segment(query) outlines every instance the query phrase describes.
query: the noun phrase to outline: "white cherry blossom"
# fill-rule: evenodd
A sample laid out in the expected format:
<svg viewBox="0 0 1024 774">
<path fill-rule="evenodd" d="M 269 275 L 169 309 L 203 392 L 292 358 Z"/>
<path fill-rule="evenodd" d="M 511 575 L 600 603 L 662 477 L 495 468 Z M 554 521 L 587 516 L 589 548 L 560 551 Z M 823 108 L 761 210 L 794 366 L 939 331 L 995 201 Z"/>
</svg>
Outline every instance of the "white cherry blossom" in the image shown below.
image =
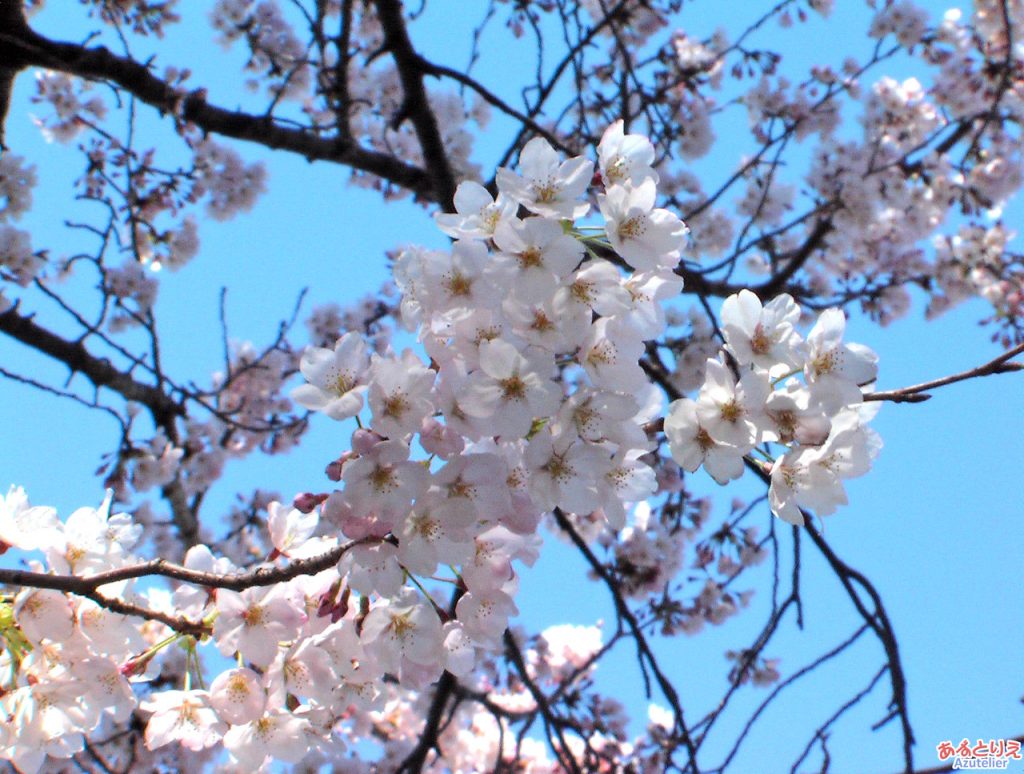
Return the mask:
<svg viewBox="0 0 1024 774">
<path fill-rule="evenodd" d="M 766 373 L 753 371 L 743 374 L 738 383 L 722 361 L 709 359 L 706 364 L 705 381 L 698 397 L 696 411 L 701 425 L 714 440 L 734 447 L 745 453 L 751 449 L 756 442 L 770 388 Z"/>
<path fill-rule="evenodd" d="M 466 414 L 486 421 L 493 434 L 512 440 L 524 437 L 531 428 L 534 418 L 548 416 L 554 413 L 559 403 L 560 395 L 557 385 L 547 377 L 554 367 L 550 356 L 543 352 L 521 353 L 509 343 L 499 340 L 482 343 L 480 349 L 480 369 L 470 375 L 460 406 Z"/>
<path fill-rule="evenodd" d="M 315 411 L 322 411 L 334 420 L 343 420 L 357 415 L 363 406 L 363 394 L 366 389 L 369 364 L 369 356 L 365 342 L 361 335 L 353 331 L 347 333 L 338 340 L 334 350 L 313 347 L 306 350 L 300 362 L 300 369 L 308 383 L 292 389 L 291 398 L 302 406 Z"/>
<path fill-rule="evenodd" d="M 648 178 L 636 186 L 626 183 L 610 187 L 605 194 L 598 196 L 600 209 L 605 221 L 605 229 L 610 245 L 634 268 L 640 270 L 653 270 L 659 268 L 673 268 L 678 264 L 688 229 L 678 217 L 667 210 L 654 207 L 657 192 L 655 180 Z"/>
<path fill-rule="evenodd" d="M 222 672 L 209 686 L 210 704 L 216 711 L 219 717 L 233 725 L 241 725 L 252 721 L 262 716 L 266 703 L 266 694 L 259 675 L 251 669 L 240 667 Z"/>
<path fill-rule="evenodd" d="M 584 216 L 589 209 L 589 205 L 578 201 L 590 184 L 593 173 L 593 162 L 583 157 L 562 161 L 557 153 L 544 138 L 536 137 L 525 145 L 519 157 L 519 174 L 505 168 L 498 168 L 496 179 L 498 187 L 501 192 L 533 212 L 545 217 L 574 220 Z"/>
<path fill-rule="evenodd" d="M 542 302 L 551 296 L 554 287 L 562 283 L 565 279 L 581 262 L 584 252 L 583 244 L 566 233 L 558 221 L 545 218 L 532 217 L 525 220 L 507 220 L 499 225 L 494 236 L 495 245 L 502 251 L 495 256 L 495 263 L 509 280 L 513 291 L 525 303 Z"/>
<path fill-rule="evenodd" d="M 728 297 L 722 304 L 721 325 L 728 347 L 740 365 L 753 365 L 776 374 L 779 369 L 792 371 L 803 363 L 802 341 L 795 329 L 800 317 L 800 310 L 791 297 L 785 294 L 778 296 L 763 306 L 759 298 L 750 290 L 744 290 Z"/>
<path fill-rule="evenodd" d="M 417 431 L 423 420 L 434 409 L 430 400 L 430 393 L 436 373 L 426 368 L 411 350 L 406 350 L 400 358 L 373 358 L 368 400 L 373 414 L 372 424 L 374 429 L 386 436 L 401 439 Z"/>
<path fill-rule="evenodd" d="M 822 312 L 807 338 L 809 349 L 805 371 L 809 382 L 825 385 L 841 394 L 849 402 L 858 402 L 859 389 L 851 389 L 873 382 L 877 377 L 878 370 L 876 354 L 866 346 L 855 343 L 842 342 L 846 326 L 845 316 L 840 309 L 829 309 Z"/>
<path fill-rule="evenodd" d="M 146 747 L 152 750 L 176 741 L 189 750 L 197 751 L 218 743 L 228 728 L 226 723 L 220 719 L 210 703 L 210 694 L 204 690 L 170 690 L 155 694 L 151 699 L 142 702 L 141 709 L 152 714 L 146 726 L 145 739 Z"/>
<path fill-rule="evenodd" d="M 433 609 L 427 604 L 419 600 L 415 591 L 408 589 L 400 596 L 392 600 L 387 600 L 372 609 L 364 622 L 360 640 L 365 648 L 373 648 L 381 665 L 388 671 L 397 674 L 401 668 L 404 659 L 422 666 L 440 665 L 438 660 L 442 657 L 442 644 L 441 623 Z"/>
<path fill-rule="evenodd" d="M 655 150 L 649 139 L 645 136 L 637 134 L 625 134 L 623 121 L 619 120 L 612 123 L 605 131 L 598 146 L 598 161 L 602 179 L 607 186 L 628 182 L 636 186 L 648 178 L 658 183 L 658 176 L 652 167 L 655 157 Z"/>
<path fill-rule="evenodd" d="M 597 481 L 610 467 L 610 462 L 605 452 L 599 447 L 580 440 L 576 436 L 567 434 L 555 436 L 546 428 L 536 434 L 529 442 L 524 454 L 524 461 L 530 472 L 528 488 L 534 501 L 539 507 L 548 510 L 558 507 L 574 513 L 587 514 L 598 508 L 601 502 Z"/>
<path fill-rule="evenodd" d="M 455 191 L 454 204 L 457 214 L 436 213 L 434 217 L 438 226 L 443 232 L 456 239 L 486 239 L 492 237 L 501 223 L 514 217 L 517 203 L 500 193 L 496 199 L 479 183 L 467 180 L 460 183 Z"/>
<path fill-rule="evenodd" d="M 673 402 L 665 419 L 665 432 L 673 459 L 686 471 L 692 472 L 702 465 L 718 483 L 723 484 L 740 477 L 743 472 L 743 450 L 714 440 L 699 418 L 698 405 L 695 401 L 684 398 Z"/>
<path fill-rule="evenodd" d="M 297 604 L 288 586 L 283 584 L 268 589 L 252 588 L 237 592 L 226 589 L 218 589 L 216 604 L 219 613 L 214 625 L 213 635 L 219 649 L 225 656 L 232 656 L 236 651 L 261 668 L 268 666 L 276 656 L 281 642 L 295 638 L 307 616 Z"/>
<path fill-rule="evenodd" d="M 496 647 L 503 633 L 507 627 L 509 618 L 518 614 L 518 609 L 509 595 L 497 589 L 488 589 L 483 591 L 471 591 L 460 598 L 456 607 L 456 613 L 459 621 L 463 624 L 465 632 L 478 644 Z"/>
<path fill-rule="evenodd" d="M 234 759 L 249 770 L 259 770 L 269 757 L 289 763 L 297 763 L 310 751 L 306 733 L 309 722 L 284 709 L 270 709 L 260 717 L 243 725 L 232 726 L 224 735 L 224 746 Z"/>
</svg>

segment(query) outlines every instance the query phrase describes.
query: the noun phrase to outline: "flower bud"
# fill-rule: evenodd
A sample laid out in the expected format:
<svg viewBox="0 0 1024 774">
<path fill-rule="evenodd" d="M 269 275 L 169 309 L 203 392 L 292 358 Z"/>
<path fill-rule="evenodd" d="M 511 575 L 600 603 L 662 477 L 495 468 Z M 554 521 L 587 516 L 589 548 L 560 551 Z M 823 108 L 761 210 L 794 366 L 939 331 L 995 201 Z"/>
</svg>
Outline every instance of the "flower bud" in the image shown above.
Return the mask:
<svg viewBox="0 0 1024 774">
<path fill-rule="evenodd" d="M 362 428 L 355 430 L 352 436 L 351 446 L 354 453 L 360 455 L 370 454 L 376 445 L 384 440 L 383 436 L 371 430 Z"/>
<path fill-rule="evenodd" d="M 324 502 L 328 496 L 327 494 L 315 494 L 307 492 L 297 494 L 293 500 L 293 507 L 305 514 L 312 512 L 318 506 Z"/>
</svg>

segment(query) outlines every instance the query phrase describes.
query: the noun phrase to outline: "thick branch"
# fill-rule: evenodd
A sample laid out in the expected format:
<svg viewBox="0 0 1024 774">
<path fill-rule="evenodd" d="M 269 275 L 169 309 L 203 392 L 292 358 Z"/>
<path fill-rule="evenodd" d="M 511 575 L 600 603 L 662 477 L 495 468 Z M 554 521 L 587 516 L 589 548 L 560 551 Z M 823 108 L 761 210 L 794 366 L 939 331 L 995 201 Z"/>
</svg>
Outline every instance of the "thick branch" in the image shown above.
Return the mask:
<svg viewBox="0 0 1024 774">
<path fill-rule="evenodd" d="M 831 219 L 825 218 L 817 222 L 802 246 L 791 255 L 785 267 L 764 283 L 752 289 L 764 302 L 785 291 L 788 282 L 804 265 L 815 251 L 821 247 L 825 237 L 832 229 Z"/>
<path fill-rule="evenodd" d="M 402 85 L 404 96 L 403 108 L 413 124 L 430 178 L 433 182 L 433 200 L 438 202 L 446 212 L 454 212 L 455 182 L 436 117 L 431 109 L 426 90 L 423 83 L 424 61 L 413 48 L 402 14 L 402 4 L 400 0 L 375 0 L 377 13 L 385 35 L 385 46 L 391 53 L 396 65 Z"/>
<path fill-rule="evenodd" d="M 203 88 L 188 93 L 178 90 L 154 75 L 147 66 L 128 58 L 116 55 L 104 47 L 85 47 L 73 43 L 52 41 L 40 35 L 22 23 L 0 27 L 0 69 L 7 67 L 19 69 L 29 66 L 38 66 L 89 79 L 108 81 L 130 92 L 139 99 L 163 112 L 175 115 L 207 132 L 296 153 L 310 160 L 322 160 L 345 165 L 377 176 L 412 191 L 419 197 L 438 201 L 448 191 L 436 189 L 431 177 L 437 170 L 431 165 L 431 175 L 390 155 L 365 149 L 351 141 L 321 136 L 311 130 L 285 127 L 268 117 L 224 109 L 207 103 Z M 424 155 L 429 165 L 433 160 L 425 148 Z"/>
<path fill-rule="evenodd" d="M 91 354 L 81 341 L 68 341 L 38 325 L 28 316 L 20 315 L 16 307 L 0 314 L 0 330 L 18 341 L 63 363 L 73 372 L 84 374 L 97 388 L 105 387 L 118 393 L 126 400 L 140 403 L 149 409 L 155 422 L 163 428 L 173 424 L 174 418 L 185 415 L 185 409 L 157 387 L 141 383 L 114 367 L 108 360 L 99 358 Z"/>
<path fill-rule="evenodd" d="M 175 617 L 163 612 L 128 603 L 120 599 L 108 597 L 95 590 L 81 595 L 92 600 L 102 607 L 115 613 L 127 616 L 134 616 L 163 623 L 172 629 L 181 633 L 200 637 L 211 633 L 210 627 L 207 623 L 193 621 L 184 617 Z"/>
<path fill-rule="evenodd" d="M 445 670 L 435 686 L 419 741 L 398 768 L 395 774 L 420 774 L 425 766 L 427 758 L 431 750 L 436 750 L 439 758 L 443 758 L 443 753 L 439 746 L 439 737 L 443 730 L 442 720 L 450 699 L 454 696 L 453 712 L 459 701 L 459 682 L 453 674 Z M 452 595 L 448 611 L 451 618 L 455 615 L 456 606 L 465 591 L 456 588 Z"/>
<path fill-rule="evenodd" d="M 283 567 L 259 567 L 248 572 L 228 575 L 194 570 L 159 558 L 86 576 L 60 575 L 11 569 L 0 569 L 0 584 L 56 590 L 89 597 L 99 588 L 107 584 L 143 577 L 161 576 L 210 588 L 221 588 L 236 591 L 285 582 L 301 575 L 313 575 L 334 566 L 346 552 L 365 541 L 350 541 L 317 556 L 295 561 Z"/>
<path fill-rule="evenodd" d="M 434 693 L 420 738 L 419 742 L 402 764 L 396 774 L 407 772 L 411 774 L 418 774 L 422 771 L 431 750 L 437 749 L 440 757 L 440 751 L 437 747 L 443 713 L 449 699 L 456 691 L 458 683 L 455 677 L 445 670 L 433 689 Z"/>
<path fill-rule="evenodd" d="M 171 441 L 177 441 L 178 435 L 175 420 L 186 415 L 185 408 L 156 386 L 138 382 L 130 374 L 119 370 L 106 359 L 96 357 L 88 351 L 82 340 L 69 341 L 36 324 L 29 316 L 21 315 L 15 307 L 0 314 L 0 331 L 20 342 L 61 362 L 74 373 L 82 373 L 96 388 L 105 387 L 119 394 L 125 399 L 145 406 L 157 426 L 163 428 Z M 162 493 L 170 504 L 175 525 L 185 546 L 190 546 L 199 542 L 199 526 L 195 512 L 189 505 L 182 484 L 177 479 L 163 486 Z"/>
</svg>

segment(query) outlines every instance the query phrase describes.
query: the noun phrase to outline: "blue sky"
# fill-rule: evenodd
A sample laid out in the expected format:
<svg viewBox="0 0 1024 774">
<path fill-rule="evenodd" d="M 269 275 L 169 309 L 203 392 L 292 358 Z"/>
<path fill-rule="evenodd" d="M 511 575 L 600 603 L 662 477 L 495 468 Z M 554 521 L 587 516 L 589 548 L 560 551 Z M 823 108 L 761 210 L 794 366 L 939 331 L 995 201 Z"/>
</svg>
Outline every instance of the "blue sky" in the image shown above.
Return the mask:
<svg viewBox="0 0 1024 774">
<path fill-rule="evenodd" d="M 935 745 L 944 739 L 1012 737 L 1024 733 L 1024 671 L 1018 649 L 1024 638 L 1024 591 L 1017 577 L 1021 518 L 1019 465 L 1024 458 L 1022 377 L 1009 375 L 945 387 L 925 404 L 884 406 L 874 425 L 886 444 L 871 474 L 848 485 L 851 505 L 825 521 L 825 535 L 841 557 L 876 582 L 901 645 L 920 767 L 936 765 Z M 266 159 L 271 187 L 252 212 L 227 223 L 203 222 L 201 256 L 182 272 L 162 277 L 158 311 L 169 370 L 201 382 L 220 365 L 218 293 L 226 285 L 232 337 L 258 344 L 269 341 L 303 287 L 309 287 L 309 305 L 333 301 L 344 305 L 377 288 L 386 277 L 383 253 L 405 243 L 446 244 L 423 209 L 406 201 L 383 206 L 377 194 L 347 186 L 341 170 L 236 145 L 247 159 Z M 0 421 L 6 442 L 0 485 L 23 484 L 35 503 L 57 505 L 62 514 L 102 499 L 97 456 L 115 443 L 112 421 L 22 386 L 0 381 Z M 848 335 L 880 353 L 880 389 L 898 387 L 971 367 L 1000 352 L 976 322 L 987 313 L 985 303 L 973 302 L 926 324 L 920 297 L 908 317 L 884 329 L 855 316 Z M 868 680 L 883 660 L 877 641 L 866 637 L 835 665 L 798 687 L 763 717 L 736 765 L 736 771 L 788 771 L 811 731 Z M 78 153 L 43 142 L 29 120 L 30 78 L 22 75 L 8 121 L 8 143 L 39 166 L 36 208 L 21 224 L 34 232 L 35 245 L 59 252 L 75 249 L 63 228 L 69 183 L 81 170 Z M 584 578 L 582 563 L 549 537 L 539 566 L 523 572 L 519 622 L 533 632 L 553 623 L 612 621 L 604 589 Z M 696 637 L 667 640 L 657 646 L 689 706 L 708 708 L 721 693 L 728 670 L 723 651 L 746 646 L 765 620 L 767 593 L 758 594 L 748 612 Z M 231 464 L 207 513 L 229 505 L 234 490 L 273 489 L 285 495 L 326 486 L 319 471 L 347 445 L 347 430 L 319 417 L 295 454 Z M 805 540 L 805 631 L 788 625 L 765 653 L 781 657 L 784 677 L 839 641 L 856 625 L 851 604 Z M 886 714 L 887 686 L 884 680 L 837 729 L 829 745 L 835 772 L 894 771 L 900 768 L 900 742 L 894 722 L 875 734 L 866 729 Z M 601 685 L 622 697 L 638 720 L 645 718 L 646 708 L 628 643 L 598 671 Z M 836 29 L 853 29 L 861 4 L 838 3 L 849 17 L 786 32 L 786 55 L 815 62 L 819 40 L 833 44 Z M 467 58 L 449 54 L 455 26 L 476 20 L 438 14 L 425 20 L 415 40 L 455 67 Z M 200 27 L 170 32 L 164 63 L 182 63 L 211 42 L 213 33 Z M 58 382 L 67 374 L 2 338 L 0 363 Z M 722 23 L 712 3 L 690 5 L 684 27 L 698 36 Z M 203 62 L 190 62 L 202 83 L 212 78 L 211 98 L 231 104 L 233 70 L 203 73 Z M 484 168 L 506 136 L 497 120 L 477 153 Z M 512 57 L 530 53 L 511 47 L 507 56 L 483 58 L 479 73 L 485 81 Z M 710 746 L 731 740 L 743 713 L 722 719 Z M 720 513 L 731 497 L 699 473 L 697 489 L 717 494 Z M 768 564 L 747 578 L 744 587 L 768 588 Z M 739 701 L 755 707 L 764 689 L 748 689 Z M 87 281 L 67 288 L 73 297 L 89 298 Z M 157 121 L 143 117 L 141 128 L 163 138 Z M 697 167 L 704 174 L 728 173 L 708 160 Z M 751 498 L 759 491 L 756 481 L 744 481 L 739 489 Z M 770 516 L 763 510 L 751 521 L 766 530 Z M 37 21 L 58 30 L 62 24 L 42 14 Z M 1020 207 L 1007 210 L 1008 223 L 1020 222 Z M 850 46 L 868 47 L 850 32 Z M 34 299 L 28 309 L 46 308 Z"/>
</svg>

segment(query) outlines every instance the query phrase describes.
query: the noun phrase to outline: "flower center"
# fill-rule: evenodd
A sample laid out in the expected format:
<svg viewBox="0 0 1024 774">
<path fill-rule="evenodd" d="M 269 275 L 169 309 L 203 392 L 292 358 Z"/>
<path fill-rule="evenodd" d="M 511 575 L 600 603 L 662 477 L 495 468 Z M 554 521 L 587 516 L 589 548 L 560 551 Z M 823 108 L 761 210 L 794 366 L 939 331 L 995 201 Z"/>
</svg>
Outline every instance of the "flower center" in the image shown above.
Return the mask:
<svg viewBox="0 0 1024 774">
<path fill-rule="evenodd" d="M 398 391 L 386 397 L 383 401 L 383 415 L 397 419 L 409 409 L 409 404 L 403 392 Z"/>
<path fill-rule="evenodd" d="M 706 452 L 714 447 L 715 443 L 708 433 L 706 429 L 700 427 L 697 432 L 695 438 L 696 442 L 703 452 Z"/>
<path fill-rule="evenodd" d="M 811 364 L 813 372 L 817 375 L 829 374 L 835 369 L 838 359 L 836 352 L 833 349 L 820 354 L 814 358 Z"/>
<path fill-rule="evenodd" d="M 448 496 L 454 498 L 472 498 L 475 492 L 475 488 L 471 485 L 467 483 L 460 478 L 455 481 L 448 486 Z"/>
<path fill-rule="evenodd" d="M 578 280 L 571 285 L 570 290 L 572 297 L 580 303 L 591 304 L 594 300 L 594 283 L 582 280 Z"/>
<path fill-rule="evenodd" d="M 441 282 L 450 295 L 456 297 L 463 297 L 471 295 L 472 287 L 472 280 L 464 275 L 460 271 L 446 276 Z"/>
<path fill-rule="evenodd" d="M 227 691 L 231 701 L 239 703 L 247 699 L 250 694 L 250 686 L 246 679 L 241 675 L 235 675 L 230 679 L 227 687 Z"/>
<path fill-rule="evenodd" d="M 534 193 L 535 201 L 539 203 L 550 203 L 556 201 L 560 189 L 549 179 L 542 183 L 534 183 L 531 187 Z"/>
<path fill-rule="evenodd" d="M 757 355 L 766 355 L 770 350 L 771 346 L 771 342 L 765 333 L 760 322 L 756 327 L 754 332 L 750 340 L 750 346 L 753 353 Z"/>
<path fill-rule="evenodd" d="M 626 177 L 627 169 L 627 164 L 625 158 L 621 156 L 616 156 L 614 161 L 607 165 L 604 174 L 606 181 L 613 183 L 622 181 Z"/>
<path fill-rule="evenodd" d="M 796 425 L 796 417 L 793 411 L 787 410 L 774 412 L 770 415 L 775 423 L 779 433 L 781 441 L 785 443 L 791 441 L 795 435 Z"/>
<path fill-rule="evenodd" d="M 617 232 L 619 238 L 623 240 L 640 238 L 646 230 L 647 223 L 645 215 L 637 215 L 622 222 L 618 225 Z"/>
<path fill-rule="evenodd" d="M 543 267 L 542 254 L 540 249 L 534 245 L 526 249 L 517 256 L 520 268 L 524 270 L 531 268 Z"/>
<path fill-rule="evenodd" d="M 550 330 L 554 328 L 554 324 L 544 311 L 539 309 L 534 311 L 533 320 L 530 327 L 532 329 L 542 333 Z"/>
<path fill-rule="evenodd" d="M 265 619 L 265 612 L 262 606 L 258 605 L 252 605 L 242 614 L 242 620 L 247 627 L 259 626 L 263 624 Z"/>
<path fill-rule="evenodd" d="M 502 398 L 506 401 L 514 401 L 519 402 L 525 399 L 526 389 L 526 385 L 522 378 L 518 375 L 514 375 L 498 382 L 502 389 Z"/>
<path fill-rule="evenodd" d="M 437 539 L 441 535 L 442 531 L 439 524 L 434 520 L 425 516 L 424 517 L 414 518 L 413 527 L 414 532 L 427 542 L 431 542 Z"/>
<path fill-rule="evenodd" d="M 392 617 L 390 628 L 394 636 L 400 639 L 404 639 L 408 635 L 414 630 L 414 626 L 409 619 L 408 614 L 397 615 Z"/>
<path fill-rule="evenodd" d="M 574 469 L 561 456 L 555 455 L 541 468 L 548 473 L 551 477 L 560 483 L 564 483 L 572 478 L 575 473 Z"/>
<path fill-rule="evenodd" d="M 355 387 L 355 382 L 351 375 L 346 372 L 341 372 L 336 378 L 333 385 L 333 392 L 340 397 L 344 395 Z"/>
<path fill-rule="evenodd" d="M 390 492 L 397 487 L 393 468 L 378 466 L 372 472 L 369 477 L 369 481 L 376 492 L 383 494 Z"/>
<path fill-rule="evenodd" d="M 720 410 L 720 414 L 723 420 L 732 423 L 737 422 L 742 416 L 744 412 L 742 407 L 734 398 L 721 406 Z"/>
<path fill-rule="evenodd" d="M 588 354 L 586 359 L 589 364 L 596 367 L 610 364 L 615 362 L 615 348 L 609 341 L 603 341 L 592 348 Z"/>
</svg>

